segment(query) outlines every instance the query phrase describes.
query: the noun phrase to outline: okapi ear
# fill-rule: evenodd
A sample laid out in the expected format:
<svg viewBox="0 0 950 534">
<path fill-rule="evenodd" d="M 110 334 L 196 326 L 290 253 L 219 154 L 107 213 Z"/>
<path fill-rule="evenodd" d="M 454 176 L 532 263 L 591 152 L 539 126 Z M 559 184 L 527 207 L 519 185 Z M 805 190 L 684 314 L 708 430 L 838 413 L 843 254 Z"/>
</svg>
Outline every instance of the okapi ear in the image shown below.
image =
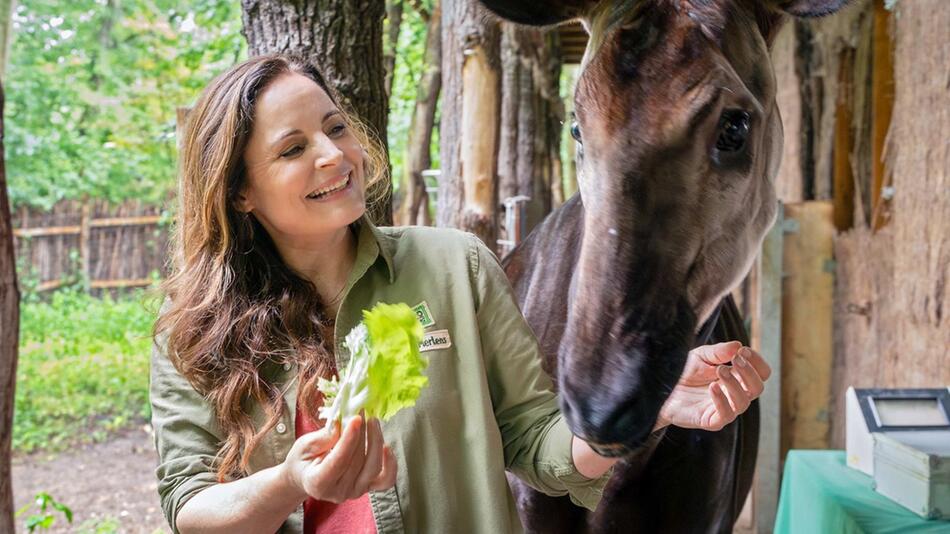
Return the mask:
<svg viewBox="0 0 950 534">
<path fill-rule="evenodd" d="M 536 0 L 478 0 L 482 5 L 500 17 L 512 22 L 526 25 L 541 26 L 555 25 L 566 21 L 582 17 L 596 4 L 598 0 L 567 0 L 547 2 L 540 2 Z"/>
<path fill-rule="evenodd" d="M 851 0 L 767 0 L 773 7 L 793 16 L 805 18 L 812 17 L 819 17 L 831 14 L 843 8 Z"/>
</svg>

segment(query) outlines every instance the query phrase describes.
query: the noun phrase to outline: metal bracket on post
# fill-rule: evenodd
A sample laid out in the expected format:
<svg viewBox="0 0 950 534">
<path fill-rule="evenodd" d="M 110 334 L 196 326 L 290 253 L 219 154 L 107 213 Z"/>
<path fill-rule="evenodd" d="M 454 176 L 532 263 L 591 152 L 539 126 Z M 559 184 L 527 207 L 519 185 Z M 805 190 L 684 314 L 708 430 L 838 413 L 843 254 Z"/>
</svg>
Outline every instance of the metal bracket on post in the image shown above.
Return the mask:
<svg viewBox="0 0 950 534">
<path fill-rule="evenodd" d="M 525 206 L 532 198 L 522 195 L 518 195 L 505 199 L 503 203 L 505 210 L 505 221 L 504 225 L 507 239 L 498 239 L 496 243 L 502 247 L 502 256 L 504 256 L 516 247 L 524 239 L 523 230 L 523 225 Z"/>
<path fill-rule="evenodd" d="M 435 178 L 437 182 L 441 175 L 441 169 L 427 169 L 421 171 L 421 175 L 425 181 L 426 178 Z M 438 184 L 431 186 L 426 182 L 425 187 L 426 193 L 430 195 L 431 198 L 434 198 L 434 195 L 438 193 Z"/>
</svg>

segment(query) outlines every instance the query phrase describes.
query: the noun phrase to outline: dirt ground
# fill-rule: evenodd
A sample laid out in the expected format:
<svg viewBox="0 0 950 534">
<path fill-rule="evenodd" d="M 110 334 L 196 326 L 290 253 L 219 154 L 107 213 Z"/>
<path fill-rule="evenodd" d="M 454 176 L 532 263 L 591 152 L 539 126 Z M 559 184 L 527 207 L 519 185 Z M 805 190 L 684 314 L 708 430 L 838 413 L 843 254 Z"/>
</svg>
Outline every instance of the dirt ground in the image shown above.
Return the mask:
<svg viewBox="0 0 950 534">
<path fill-rule="evenodd" d="M 97 525 L 104 532 L 117 532 L 133 534 L 169 533 L 158 500 L 154 470 L 158 461 L 149 427 L 144 426 L 125 431 L 101 443 L 81 446 L 54 456 L 45 453 L 13 457 L 12 480 L 16 511 L 30 503 L 38 492 L 44 491 L 73 510 L 74 516 L 71 526 L 59 512 L 52 529 L 38 532 L 63 533 L 96 532 Z M 23 523 L 32 510 L 17 518 L 17 533 L 26 532 Z"/>
</svg>

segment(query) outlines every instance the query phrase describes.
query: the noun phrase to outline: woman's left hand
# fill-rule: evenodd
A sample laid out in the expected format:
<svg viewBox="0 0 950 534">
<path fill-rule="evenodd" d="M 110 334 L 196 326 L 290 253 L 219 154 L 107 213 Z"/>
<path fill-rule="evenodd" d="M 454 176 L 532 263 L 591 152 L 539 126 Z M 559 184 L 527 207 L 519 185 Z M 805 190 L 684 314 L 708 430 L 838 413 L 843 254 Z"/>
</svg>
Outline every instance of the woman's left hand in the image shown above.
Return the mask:
<svg viewBox="0 0 950 534">
<path fill-rule="evenodd" d="M 697 428 L 710 431 L 718 431 L 733 421 L 749 407 L 752 401 L 762 393 L 765 382 L 771 374 L 771 369 L 759 353 L 737 341 L 711 345 L 704 345 L 690 351 L 682 376 L 660 411 L 655 430 L 670 425 L 686 428 Z M 731 361 L 733 366 L 723 365 Z"/>
</svg>

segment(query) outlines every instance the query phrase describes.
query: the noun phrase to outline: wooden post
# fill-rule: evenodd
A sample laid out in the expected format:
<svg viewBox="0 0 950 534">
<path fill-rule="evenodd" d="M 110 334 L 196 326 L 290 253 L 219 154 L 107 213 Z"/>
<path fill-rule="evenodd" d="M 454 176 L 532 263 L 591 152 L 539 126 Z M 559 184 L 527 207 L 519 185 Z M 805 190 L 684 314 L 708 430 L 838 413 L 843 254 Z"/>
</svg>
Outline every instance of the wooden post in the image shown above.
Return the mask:
<svg viewBox="0 0 950 534">
<path fill-rule="evenodd" d="M 785 228 L 783 207 L 780 203 L 776 222 L 764 240 L 759 258 L 756 263 L 755 284 L 755 311 L 752 324 L 752 342 L 770 365 L 773 373 L 760 399 L 760 433 L 755 480 L 752 493 L 755 532 L 759 534 L 771 533 L 774 525 L 778 502 L 782 465 L 780 451 L 782 380 L 781 350 L 782 310 L 781 306 L 783 241 Z"/>
<path fill-rule="evenodd" d="M 789 230 L 785 236 L 783 251 L 782 312 L 781 346 L 782 358 L 782 457 L 792 448 L 824 449 L 829 446 L 829 412 L 831 408 L 831 380 L 833 360 L 833 303 L 834 281 L 833 240 L 838 205 L 825 200 L 785 205 L 786 226 Z"/>
<path fill-rule="evenodd" d="M 884 7 L 884 0 L 874 0 L 873 43 L 873 57 L 871 77 L 871 173 L 872 229 L 877 230 L 884 226 L 890 217 L 890 200 L 884 198 L 884 187 L 891 184 L 884 161 L 885 142 L 890 125 L 895 94 L 895 87 L 893 53 L 893 41 L 890 34 L 891 12 Z"/>
<path fill-rule="evenodd" d="M 180 153 L 184 140 L 186 123 L 187 125 L 188 116 L 192 108 L 188 107 L 176 107 L 176 145 Z"/>
<path fill-rule="evenodd" d="M 464 229 L 477 235 L 493 249 L 496 233 L 496 180 L 500 90 L 498 49 L 500 42 L 499 23 L 474 0 L 444 0 L 442 4 L 443 87 L 441 125 L 441 173 L 437 205 L 437 226 Z"/>
<path fill-rule="evenodd" d="M 90 201 L 84 198 L 81 209 L 79 243 L 80 255 L 81 261 L 80 265 L 81 273 L 81 278 L 84 288 L 88 292 L 90 289 L 90 282 L 93 275 L 90 262 L 91 255 L 90 250 L 90 232 L 91 212 Z"/>
<path fill-rule="evenodd" d="M 836 103 L 833 154 L 833 168 L 834 226 L 840 233 L 852 228 L 854 216 L 854 177 L 851 161 L 853 148 L 852 129 L 852 88 L 854 55 L 853 49 L 847 48 L 840 53 L 838 95 Z"/>
<path fill-rule="evenodd" d="M 461 160 L 464 201 L 463 208 L 463 225 L 476 231 L 484 239 L 493 233 L 495 211 L 495 157 L 498 129 L 499 82 L 497 67 L 492 66 L 493 59 L 488 56 L 488 51 L 477 43 L 462 52 L 466 55 L 462 70 L 463 97 L 462 102 L 462 133 Z"/>
</svg>

